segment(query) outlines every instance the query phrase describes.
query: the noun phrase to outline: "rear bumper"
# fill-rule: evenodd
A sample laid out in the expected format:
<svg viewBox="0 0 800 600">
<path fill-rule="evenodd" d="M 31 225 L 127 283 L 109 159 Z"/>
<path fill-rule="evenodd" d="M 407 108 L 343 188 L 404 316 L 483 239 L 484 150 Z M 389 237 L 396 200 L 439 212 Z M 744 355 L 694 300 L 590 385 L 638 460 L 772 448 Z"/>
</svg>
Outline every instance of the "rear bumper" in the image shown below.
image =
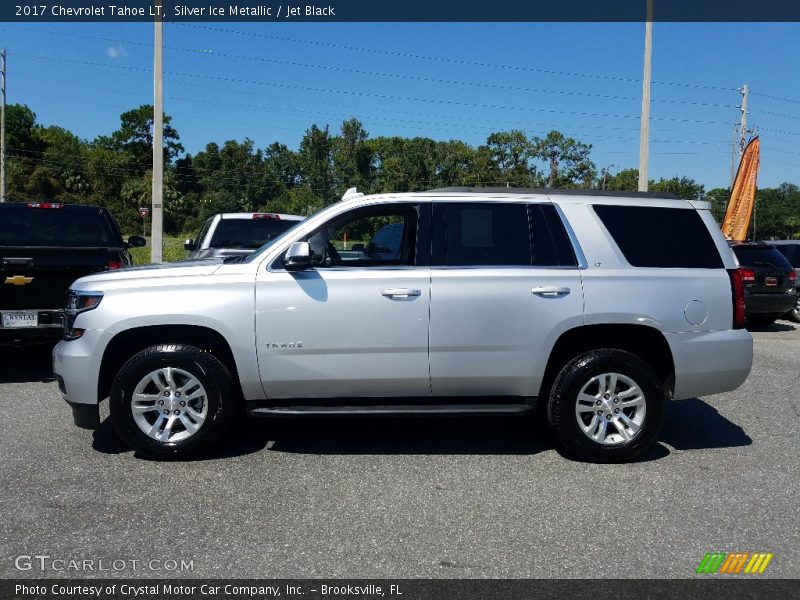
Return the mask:
<svg viewBox="0 0 800 600">
<path fill-rule="evenodd" d="M 787 313 L 795 307 L 797 300 L 797 292 L 793 290 L 792 292 L 782 293 L 756 293 L 746 294 L 745 300 L 746 304 L 746 315 L 765 317 L 773 316 L 777 318 Z"/>
<path fill-rule="evenodd" d="M 63 310 L 56 309 L 2 309 L 2 312 L 15 312 L 19 310 L 25 310 L 38 313 L 38 325 L 34 327 L 8 328 L 2 327 L 2 320 L 0 320 L 0 346 L 17 346 L 52 343 L 62 338 L 64 327 L 64 321 Z"/>
<path fill-rule="evenodd" d="M 753 351 L 753 339 L 749 332 L 743 329 L 712 332 L 692 332 L 664 334 L 672 353 L 676 373 L 675 380 L 674 399 L 682 399 L 720 393 L 736 389 L 746 380 L 752 367 Z"/>
</svg>

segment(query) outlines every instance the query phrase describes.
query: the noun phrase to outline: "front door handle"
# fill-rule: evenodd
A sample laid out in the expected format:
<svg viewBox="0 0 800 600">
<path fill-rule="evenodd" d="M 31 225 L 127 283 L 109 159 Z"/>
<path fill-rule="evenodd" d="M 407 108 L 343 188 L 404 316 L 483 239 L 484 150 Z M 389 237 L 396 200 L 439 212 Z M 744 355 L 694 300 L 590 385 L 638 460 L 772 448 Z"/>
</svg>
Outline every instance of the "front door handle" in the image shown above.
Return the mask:
<svg viewBox="0 0 800 600">
<path fill-rule="evenodd" d="M 531 289 L 531 293 L 543 297 L 559 297 L 568 295 L 571 291 L 569 287 L 536 287 Z"/>
<path fill-rule="evenodd" d="M 410 297 L 416 297 L 421 296 L 421 290 L 417 289 L 397 288 L 391 288 L 389 289 L 385 289 L 381 291 L 382 296 L 390 298 L 399 299 L 407 299 Z"/>
</svg>

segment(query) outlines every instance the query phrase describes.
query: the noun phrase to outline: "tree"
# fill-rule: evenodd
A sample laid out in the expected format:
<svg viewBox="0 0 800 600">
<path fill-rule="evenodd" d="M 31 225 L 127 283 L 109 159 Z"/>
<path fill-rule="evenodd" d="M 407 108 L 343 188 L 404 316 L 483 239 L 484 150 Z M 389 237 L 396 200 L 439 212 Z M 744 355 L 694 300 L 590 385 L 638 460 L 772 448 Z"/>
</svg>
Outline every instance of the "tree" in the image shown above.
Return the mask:
<svg viewBox="0 0 800 600">
<path fill-rule="evenodd" d="M 674 177 L 669 179 L 660 179 L 656 182 L 651 181 L 648 186 L 650 191 L 659 192 L 667 192 L 672 193 L 680 198 L 694 200 L 698 199 L 704 195 L 704 186 L 687 177 Z"/>
<path fill-rule="evenodd" d="M 638 191 L 638 169 L 624 169 L 607 179 L 605 189 L 615 191 Z"/>
<path fill-rule="evenodd" d="M 326 204 L 332 203 L 335 199 L 335 195 L 333 191 L 332 141 L 327 124 L 323 130 L 314 123 L 305 133 L 301 141 L 298 156 L 301 173 L 302 183 L 323 199 Z"/>
<path fill-rule="evenodd" d="M 533 155 L 546 162 L 548 170 L 547 187 L 569 187 L 578 186 L 586 188 L 591 187 L 596 174 L 596 167 L 589 157 L 592 146 L 567 137 L 557 131 L 550 131 L 545 138 L 535 137 L 532 141 Z"/>
<path fill-rule="evenodd" d="M 137 168 L 144 170 L 152 169 L 153 123 L 153 105 L 143 105 L 124 113 L 120 117 L 120 128 L 112 134 L 110 142 L 113 146 L 129 155 Z M 164 163 L 168 164 L 185 150 L 179 142 L 179 136 L 176 130 L 170 125 L 171 117 L 165 114 L 164 119 L 163 137 L 164 145 Z"/>
<path fill-rule="evenodd" d="M 336 194 L 338 196 L 351 187 L 356 187 L 364 192 L 370 188 L 374 165 L 374 154 L 367 142 L 368 133 L 357 119 L 353 118 L 342 123 L 341 130 L 341 136 L 333 139 L 332 148 L 333 175 L 335 180 Z"/>
<path fill-rule="evenodd" d="M 485 146 L 494 165 L 501 182 L 515 186 L 528 187 L 539 185 L 541 181 L 538 171 L 531 161 L 536 155 L 534 146 L 528 139 L 524 132 L 517 130 L 506 132 L 497 132 L 489 135 Z"/>
</svg>

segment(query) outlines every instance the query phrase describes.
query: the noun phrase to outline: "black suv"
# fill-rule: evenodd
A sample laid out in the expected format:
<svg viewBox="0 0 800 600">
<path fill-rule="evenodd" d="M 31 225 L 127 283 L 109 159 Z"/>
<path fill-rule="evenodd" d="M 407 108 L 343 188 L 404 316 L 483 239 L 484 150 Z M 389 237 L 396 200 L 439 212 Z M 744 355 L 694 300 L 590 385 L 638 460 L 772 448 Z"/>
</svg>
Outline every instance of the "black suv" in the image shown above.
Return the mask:
<svg viewBox="0 0 800 600">
<path fill-rule="evenodd" d="M 800 281 L 797 280 L 797 274 L 800 269 L 800 240 L 783 240 L 781 241 L 775 241 L 771 242 L 789 261 L 795 270 L 795 286 L 798 291 L 798 299 L 793 309 L 783 317 L 789 320 L 800 323 Z"/>
<path fill-rule="evenodd" d="M 54 342 L 63 334 L 63 308 L 68 287 L 76 279 L 95 272 L 129 266 L 132 260 L 127 248 L 145 246 L 146 240 L 136 235 L 125 242 L 116 223 L 106 208 L 94 206 L 70 205 L 54 202 L 0 203 L 0 346 Z"/>
<path fill-rule="evenodd" d="M 738 243 L 734 242 L 731 246 L 737 258 L 745 289 L 746 319 L 752 326 L 765 326 L 783 316 L 797 306 L 796 271 L 781 252 L 773 244 L 761 242 Z"/>
</svg>

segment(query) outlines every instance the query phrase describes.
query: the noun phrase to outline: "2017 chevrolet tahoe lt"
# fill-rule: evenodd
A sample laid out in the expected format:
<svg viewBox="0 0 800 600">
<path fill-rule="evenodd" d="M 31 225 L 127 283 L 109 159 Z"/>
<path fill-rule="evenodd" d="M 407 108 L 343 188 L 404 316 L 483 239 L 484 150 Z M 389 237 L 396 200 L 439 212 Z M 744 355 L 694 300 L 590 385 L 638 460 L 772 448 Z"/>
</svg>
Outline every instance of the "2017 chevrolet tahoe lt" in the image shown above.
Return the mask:
<svg viewBox="0 0 800 600">
<path fill-rule="evenodd" d="M 77 426 L 98 427 L 98 402 L 110 397 L 110 416 L 120 436 L 137 451 L 154 457 L 183 457 L 207 451 L 231 426 L 242 407 L 252 416 L 301 415 L 524 414 L 541 405 L 559 442 L 569 453 L 590 461 L 629 461 L 656 440 L 666 401 L 734 390 L 746 380 L 752 364 L 752 339 L 744 326 L 744 290 L 735 259 L 705 203 L 649 194 L 582 193 L 575 191 L 452 188 L 421 193 L 366 196 L 350 191 L 341 202 L 328 207 L 245 258 L 157 265 L 83 277 L 71 285 L 65 338 L 54 350 L 54 368 L 62 395 L 71 406 Z"/>
</svg>

